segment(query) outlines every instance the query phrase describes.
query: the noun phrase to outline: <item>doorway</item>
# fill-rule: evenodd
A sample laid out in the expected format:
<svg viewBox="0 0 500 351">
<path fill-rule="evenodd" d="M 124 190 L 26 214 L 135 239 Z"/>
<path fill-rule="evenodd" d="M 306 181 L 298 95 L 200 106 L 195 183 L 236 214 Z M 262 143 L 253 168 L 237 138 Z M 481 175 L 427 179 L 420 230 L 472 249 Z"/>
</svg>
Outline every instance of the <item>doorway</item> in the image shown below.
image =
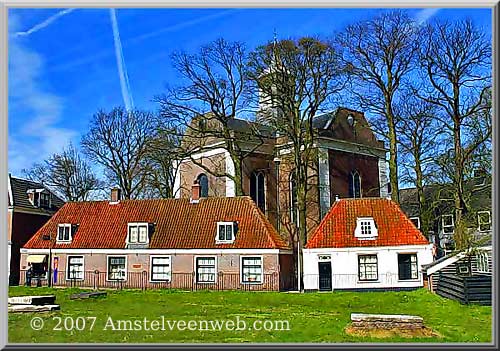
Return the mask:
<svg viewBox="0 0 500 351">
<path fill-rule="evenodd" d="M 319 278 L 319 290 L 322 291 L 331 291 L 332 289 L 332 271 L 331 262 L 329 261 L 327 262 L 318 262 Z"/>
</svg>

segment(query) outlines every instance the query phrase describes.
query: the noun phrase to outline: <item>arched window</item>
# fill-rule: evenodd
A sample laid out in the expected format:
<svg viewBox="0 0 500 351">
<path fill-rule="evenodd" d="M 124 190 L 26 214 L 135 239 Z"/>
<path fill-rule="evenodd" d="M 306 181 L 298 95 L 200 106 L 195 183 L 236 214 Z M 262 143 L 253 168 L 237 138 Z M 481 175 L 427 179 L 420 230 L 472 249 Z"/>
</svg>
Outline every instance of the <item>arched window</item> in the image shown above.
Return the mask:
<svg viewBox="0 0 500 351">
<path fill-rule="evenodd" d="M 198 183 L 200 186 L 200 197 L 208 197 L 208 177 L 204 174 L 200 174 L 197 178 Z"/>
<path fill-rule="evenodd" d="M 290 216 L 292 223 L 296 224 L 297 228 L 299 224 L 299 216 L 297 196 L 297 185 L 295 171 L 291 171 L 289 178 L 290 200 Z"/>
<path fill-rule="evenodd" d="M 254 171 L 256 172 L 252 172 L 250 179 L 250 196 L 261 210 L 264 214 L 266 209 L 265 192 L 265 176 L 263 172 L 259 171 Z"/>
<path fill-rule="evenodd" d="M 360 198 L 362 194 L 361 191 L 361 178 L 358 172 L 355 169 L 349 176 L 349 197 L 352 198 Z"/>
</svg>

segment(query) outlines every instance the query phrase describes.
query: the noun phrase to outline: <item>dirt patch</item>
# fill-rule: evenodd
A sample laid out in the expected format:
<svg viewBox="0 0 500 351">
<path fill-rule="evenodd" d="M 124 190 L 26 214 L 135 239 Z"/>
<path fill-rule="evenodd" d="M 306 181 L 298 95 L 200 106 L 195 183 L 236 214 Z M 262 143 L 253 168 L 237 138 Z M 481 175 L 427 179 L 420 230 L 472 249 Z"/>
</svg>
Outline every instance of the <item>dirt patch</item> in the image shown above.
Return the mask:
<svg viewBox="0 0 500 351">
<path fill-rule="evenodd" d="M 361 328 L 350 325 L 345 328 L 345 332 L 349 335 L 359 337 L 384 338 L 399 337 L 410 338 L 433 337 L 437 337 L 441 338 L 443 336 L 438 333 L 427 327 L 415 328 L 410 329 L 408 328 L 392 328 L 388 329 L 384 328 Z"/>
</svg>

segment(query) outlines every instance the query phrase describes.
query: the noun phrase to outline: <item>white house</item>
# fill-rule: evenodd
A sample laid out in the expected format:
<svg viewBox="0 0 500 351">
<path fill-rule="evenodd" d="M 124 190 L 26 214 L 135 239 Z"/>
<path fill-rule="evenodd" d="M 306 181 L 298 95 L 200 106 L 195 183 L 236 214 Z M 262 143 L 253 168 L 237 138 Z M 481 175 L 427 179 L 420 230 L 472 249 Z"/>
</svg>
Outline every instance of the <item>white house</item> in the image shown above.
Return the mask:
<svg viewBox="0 0 500 351">
<path fill-rule="evenodd" d="M 406 216 L 395 202 L 384 198 L 364 198 L 360 199 L 341 199 L 336 202 L 311 236 L 303 252 L 304 276 L 304 289 L 309 290 L 417 288 L 423 286 L 422 265 L 433 262 L 432 245 Z"/>
</svg>

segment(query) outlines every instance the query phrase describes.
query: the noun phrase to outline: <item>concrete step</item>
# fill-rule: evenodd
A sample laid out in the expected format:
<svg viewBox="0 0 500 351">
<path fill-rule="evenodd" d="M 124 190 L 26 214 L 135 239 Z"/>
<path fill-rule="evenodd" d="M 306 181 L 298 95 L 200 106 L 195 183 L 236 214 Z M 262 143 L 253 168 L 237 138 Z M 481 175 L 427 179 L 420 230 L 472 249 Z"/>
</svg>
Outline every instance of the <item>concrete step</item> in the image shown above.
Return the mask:
<svg viewBox="0 0 500 351">
<path fill-rule="evenodd" d="M 8 312 L 15 313 L 20 313 L 39 312 L 48 312 L 58 310 L 60 310 L 60 305 L 10 305 L 8 308 Z"/>
<path fill-rule="evenodd" d="M 8 303 L 14 305 L 52 305 L 55 303 L 55 299 L 56 299 L 55 295 L 46 295 L 44 296 L 28 296 L 12 297 L 8 298 Z"/>
</svg>

